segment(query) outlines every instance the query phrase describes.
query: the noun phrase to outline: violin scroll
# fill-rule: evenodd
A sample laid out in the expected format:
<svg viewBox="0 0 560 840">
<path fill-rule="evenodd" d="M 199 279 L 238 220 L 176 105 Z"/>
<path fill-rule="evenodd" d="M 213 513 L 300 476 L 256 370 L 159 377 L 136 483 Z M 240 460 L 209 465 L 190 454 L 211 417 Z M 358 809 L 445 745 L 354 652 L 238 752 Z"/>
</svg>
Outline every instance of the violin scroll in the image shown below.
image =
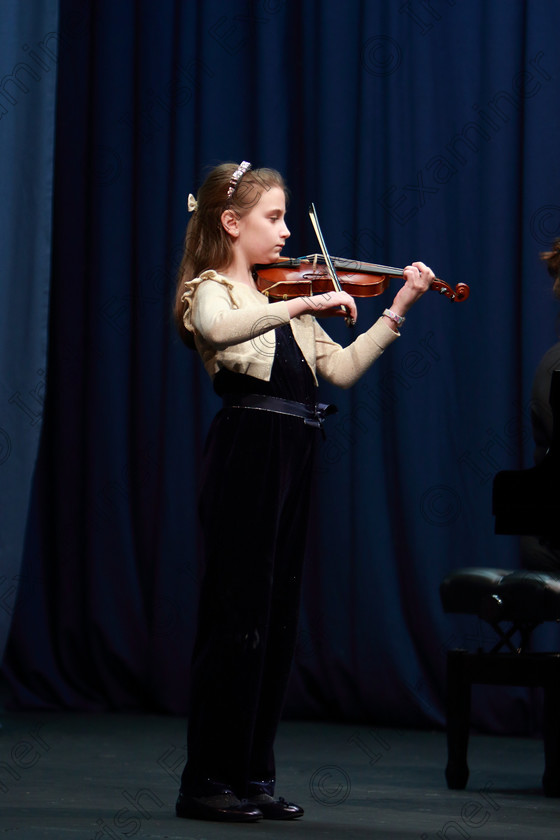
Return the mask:
<svg viewBox="0 0 560 840">
<path fill-rule="evenodd" d="M 458 283 L 454 289 L 446 282 L 436 278 L 430 285 L 430 289 L 438 292 L 453 301 L 458 302 L 464 302 L 469 296 L 470 290 L 468 285 L 464 283 Z"/>
</svg>

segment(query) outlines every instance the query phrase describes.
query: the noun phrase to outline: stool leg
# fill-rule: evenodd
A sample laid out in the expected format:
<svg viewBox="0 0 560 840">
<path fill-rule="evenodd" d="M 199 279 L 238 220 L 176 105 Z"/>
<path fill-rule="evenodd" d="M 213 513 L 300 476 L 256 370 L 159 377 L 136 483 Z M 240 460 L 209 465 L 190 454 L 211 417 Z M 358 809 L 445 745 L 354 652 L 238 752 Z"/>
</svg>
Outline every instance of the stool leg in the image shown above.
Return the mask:
<svg viewBox="0 0 560 840">
<path fill-rule="evenodd" d="M 465 657 L 469 654 L 465 651 L 448 651 L 447 664 L 447 731 L 448 761 L 445 773 L 448 787 L 455 790 L 464 789 L 467 783 L 469 772 L 467 761 L 467 754 L 469 734 L 471 698 L 471 686 L 465 675 Z"/>
<path fill-rule="evenodd" d="M 545 763 L 545 769 L 542 782 L 545 795 L 551 797 L 560 797 L 560 686 L 555 680 L 554 684 L 545 686 L 543 716 Z"/>
</svg>

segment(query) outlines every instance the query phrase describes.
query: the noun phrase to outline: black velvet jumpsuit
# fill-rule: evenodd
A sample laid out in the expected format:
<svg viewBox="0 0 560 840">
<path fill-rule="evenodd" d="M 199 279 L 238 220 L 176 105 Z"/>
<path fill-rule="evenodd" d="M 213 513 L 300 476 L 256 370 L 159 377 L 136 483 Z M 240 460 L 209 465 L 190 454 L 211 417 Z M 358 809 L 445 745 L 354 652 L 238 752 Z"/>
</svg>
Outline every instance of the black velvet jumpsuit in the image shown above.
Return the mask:
<svg viewBox="0 0 560 840">
<path fill-rule="evenodd" d="M 296 643 L 302 575 L 310 497 L 311 469 L 318 431 L 300 418 L 248 408 L 223 408 L 214 419 L 206 442 L 200 508 L 205 545 L 205 566 L 199 605 L 198 627 L 192 663 L 192 683 L 188 725 L 188 760 L 182 777 L 182 790 L 189 795 L 212 795 L 229 787 L 240 799 L 261 793 L 273 794 L 275 778 L 273 744 L 283 705 Z M 312 374 L 288 324 L 277 329 L 275 357 L 269 382 L 221 369 L 213 383 L 219 395 L 265 394 L 314 405 L 317 391 Z"/>
</svg>

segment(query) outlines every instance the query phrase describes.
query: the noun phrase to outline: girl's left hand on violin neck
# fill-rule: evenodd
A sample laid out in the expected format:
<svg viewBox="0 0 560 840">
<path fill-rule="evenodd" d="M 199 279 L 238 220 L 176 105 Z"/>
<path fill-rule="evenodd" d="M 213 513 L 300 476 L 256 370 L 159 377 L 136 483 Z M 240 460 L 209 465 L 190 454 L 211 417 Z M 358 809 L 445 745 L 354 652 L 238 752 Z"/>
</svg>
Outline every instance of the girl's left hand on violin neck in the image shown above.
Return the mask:
<svg viewBox="0 0 560 840">
<path fill-rule="evenodd" d="M 403 271 L 404 283 L 395 296 L 393 303 L 390 308 L 397 314 L 401 316 L 405 315 L 413 304 L 429 289 L 436 278 L 434 272 L 422 262 L 415 262 L 411 265 L 406 267 Z"/>
</svg>

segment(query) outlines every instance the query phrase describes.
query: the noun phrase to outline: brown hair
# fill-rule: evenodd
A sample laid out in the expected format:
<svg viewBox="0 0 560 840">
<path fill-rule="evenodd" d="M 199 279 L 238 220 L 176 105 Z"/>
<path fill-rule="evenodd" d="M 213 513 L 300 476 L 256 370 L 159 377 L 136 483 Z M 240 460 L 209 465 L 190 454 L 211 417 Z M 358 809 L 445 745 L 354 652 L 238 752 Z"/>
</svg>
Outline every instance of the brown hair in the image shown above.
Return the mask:
<svg viewBox="0 0 560 840">
<path fill-rule="evenodd" d="M 540 258 L 546 263 L 548 272 L 554 281 L 553 288 L 553 293 L 556 298 L 560 299 L 560 238 L 556 238 L 554 242 L 551 250 L 540 253 Z"/>
<path fill-rule="evenodd" d="M 181 299 L 184 292 L 184 284 L 209 269 L 225 271 L 233 259 L 232 239 L 222 225 L 221 216 L 225 209 L 232 209 L 241 219 L 258 203 L 263 192 L 273 187 L 279 187 L 287 192 L 282 176 L 276 170 L 263 168 L 248 171 L 237 180 L 232 194 L 228 199 L 228 191 L 238 164 L 225 163 L 215 167 L 209 174 L 199 190 L 197 197 L 197 209 L 193 212 L 186 231 L 183 255 L 178 274 L 174 308 L 174 320 L 183 341 L 192 348 L 194 344 L 192 335 L 183 324 L 184 303 Z"/>
</svg>

